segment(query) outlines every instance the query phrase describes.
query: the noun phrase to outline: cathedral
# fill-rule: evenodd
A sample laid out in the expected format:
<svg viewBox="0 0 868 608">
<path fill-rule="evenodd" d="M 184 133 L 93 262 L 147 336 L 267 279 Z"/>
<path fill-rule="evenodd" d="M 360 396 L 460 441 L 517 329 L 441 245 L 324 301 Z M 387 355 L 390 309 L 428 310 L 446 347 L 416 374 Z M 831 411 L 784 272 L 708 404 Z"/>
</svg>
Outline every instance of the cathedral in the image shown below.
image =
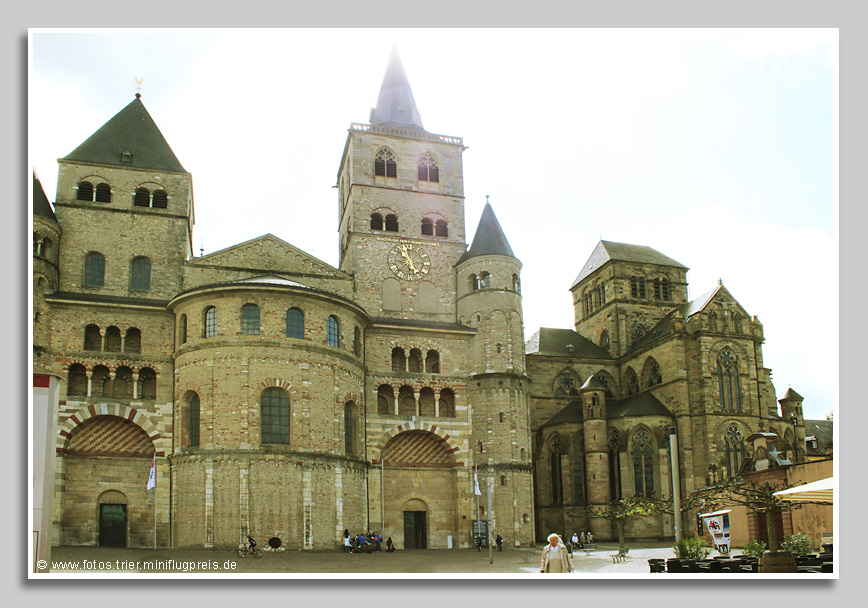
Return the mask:
<svg viewBox="0 0 868 608">
<path fill-rule="evenodd" d="M 52 539 L 55 545 L 110 545 L 132 547 L 235 547 L 249 535 L 295 550 L 335 550 L 345 532 L 378 531 L 402 549 L 469 547 L 488 521 L 509 546 L 531 546 L 553 532 L 591 531 L 599 541 L 616 537 L 610 520 L 590 517 L 587 508 L 638 494 L 671 497 L 734 476 L 751 455 L 751 435 L 776 436 L 781 452 L 803 462 L 804 432 L 801 397 L 791 389 L 779 404 L 762 356 L 763 328 L 720 283 L 693 301 L 688 298 L 686 266 L 649 247 L 600 240 L 570 286 L 576 321 L 572 329 L 538 328 L 526 342 L 522 316 L 521 263 L 488 203 L 470 237 L 465 226 L 461 137 L 426 131 L 397 51 L 393 50 L 369 123 L 351 123 L 337 169 L 339 267 L 333 267 L 270 233 L 198 258 L 193 251 L 194 202 L 191 179 L 138 96 L 60 162 L 54 204 L 33 176 L 33 372 L 60 378 Z M 657 515 L 628 522 L 628 538 L 663 539 L 674 536 L 672 516 Z"/>
</svg>

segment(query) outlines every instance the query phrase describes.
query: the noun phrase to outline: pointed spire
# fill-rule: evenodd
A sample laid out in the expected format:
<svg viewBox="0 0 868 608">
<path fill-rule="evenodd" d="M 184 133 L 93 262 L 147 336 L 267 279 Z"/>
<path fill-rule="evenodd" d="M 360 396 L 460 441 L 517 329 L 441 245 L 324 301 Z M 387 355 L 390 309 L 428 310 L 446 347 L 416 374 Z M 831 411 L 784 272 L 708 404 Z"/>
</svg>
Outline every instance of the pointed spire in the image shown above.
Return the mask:
<svg viewBox="0 0 868 608">
<path fill-rule="evenodd" d="M 135 99 L 119 112 L 72 152 L 63 159 L 90 163 L 185 173 L 186 172 L 141 101 L 138 93 Z"/>
<path fill-rule="evenodd" d="M 458 260 L 459 264 L 471 258 L 486 255 L 501 255 L 515 258 L 513 252 L 486 196 L 486 203 L 478 226 L 471 245 L 467 252 Z"/>
<path fill-rule="evenodd" d="M 370 121 L 372 125 L 380 125 L 419 129 L 424 130 L 419 112 L 403 66 L 398 53 L 397 47 L 393 46 L 387 69 L 381 87 L 376 107 L 372 109 Z"/>
</svg>

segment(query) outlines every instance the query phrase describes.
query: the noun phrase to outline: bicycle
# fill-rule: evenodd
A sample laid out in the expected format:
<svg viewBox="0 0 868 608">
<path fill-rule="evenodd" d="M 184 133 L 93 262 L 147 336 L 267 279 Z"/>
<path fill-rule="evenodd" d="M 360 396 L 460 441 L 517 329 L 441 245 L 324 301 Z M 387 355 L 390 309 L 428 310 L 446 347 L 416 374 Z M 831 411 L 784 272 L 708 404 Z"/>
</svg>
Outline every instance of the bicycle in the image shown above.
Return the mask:
<svg viewBox="0 0 868 608">
<path fill-rule="evenodd" d="M 237 555 L 239 558 L 243 558 L 250 554 L 255 558 L 259 558 L 262 557 L 262 551 L 254 546 L 256 545 L 254 543 L 249 550 L 247 543 L 246 543 L 245 545 L 237 550 Z"/>
</svg>

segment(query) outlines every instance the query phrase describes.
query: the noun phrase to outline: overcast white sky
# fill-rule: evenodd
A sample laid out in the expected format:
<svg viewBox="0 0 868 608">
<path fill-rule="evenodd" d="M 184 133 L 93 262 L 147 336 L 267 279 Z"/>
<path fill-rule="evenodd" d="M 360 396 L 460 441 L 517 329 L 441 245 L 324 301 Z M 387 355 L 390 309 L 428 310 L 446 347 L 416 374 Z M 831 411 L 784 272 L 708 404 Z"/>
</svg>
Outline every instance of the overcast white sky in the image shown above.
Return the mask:
<svg viewBox="0 0 868 608">
<path fill-rule="evenodd" d="M 649 245 L 687 266 L 691 299 L 713 288 L 719 278 L 751 315 L 757 315 L 765 327 L 764 355 L 780 398 L 789 386 L 805 397 L 806 418 L 822 418 L 833 409 L 838 389 L 837 52 L 836 30 L 548 30 L 316 30 L 242 30 L 35 32 L 32 37 L 29 128 L 30 162 L 54 202 L 58 157 L 64 157 L 134 98 L 137 77 L 143 79 L 142 100 L 186 170 L 193 174 L 195 199 L 194 250 L 210 253 L 269 232 L 335 266 L 338 262 L 336 173 L 350 122 L 368 122 L 393 44 L 397 44 L 427 131 L 464 137 L 467 240 L 471 240 L 487 194 L 522 268 L 526 337 L 540 327 L 573 327 L 570 286 L 599 239 Z"/>
</svg>

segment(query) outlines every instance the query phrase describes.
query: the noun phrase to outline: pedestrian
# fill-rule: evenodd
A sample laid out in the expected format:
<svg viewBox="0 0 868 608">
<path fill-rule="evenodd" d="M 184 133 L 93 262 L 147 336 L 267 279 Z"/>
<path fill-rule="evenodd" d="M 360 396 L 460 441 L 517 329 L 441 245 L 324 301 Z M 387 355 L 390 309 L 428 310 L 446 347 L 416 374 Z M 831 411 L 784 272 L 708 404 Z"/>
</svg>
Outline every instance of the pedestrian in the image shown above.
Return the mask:
<svg viewBox="0 0 868 608">
<path fill-rule="evenodd" d="M 498 551 L 502 551 L 502 547 L 503 539 L 498 533 L 496 537 L 496 542 L 498 549 Z"/>
<path fill-rule="evenodd" d="M 481 536 L 477 536 L 476 539 L 476 546 L 478 551 L 481 552 L 482 542 L 482 538 Z"/>
<path fill-rule="evenodd" d="M 580 541 L 584 547 L 584 544 L 588 542 L 586 532 L 583 531 L 581 534 Z"/>
<path fill-rule="evenodd" d="M 568 573 L 573 571 L 571 560 L 565 546 L 562 542 L 558 534 L 553 533 L 548 536 L 549 543 L 543 550 L 540 573 Z"/>
<path fill-rule="evenodd" d="M 343 541 L 344 549 L 345 553 L 352 553 L 352 546 L 351 544 L 349 535 L 345 535 Z"/>
<path fill-rule="evenodd" d="M 387 552 L 394 552 L 393 543 L 391 537 L 388 537 L 386 542 L 387 548 Z"/>
<path fill-rule="evenodd" d="M 574 533 L 571 539 L 572 545 L 577 547 L 581 550 L 582 546 L 580 543 L 579 538 L 577 532 L 574 532 Z"/>
</svg>

